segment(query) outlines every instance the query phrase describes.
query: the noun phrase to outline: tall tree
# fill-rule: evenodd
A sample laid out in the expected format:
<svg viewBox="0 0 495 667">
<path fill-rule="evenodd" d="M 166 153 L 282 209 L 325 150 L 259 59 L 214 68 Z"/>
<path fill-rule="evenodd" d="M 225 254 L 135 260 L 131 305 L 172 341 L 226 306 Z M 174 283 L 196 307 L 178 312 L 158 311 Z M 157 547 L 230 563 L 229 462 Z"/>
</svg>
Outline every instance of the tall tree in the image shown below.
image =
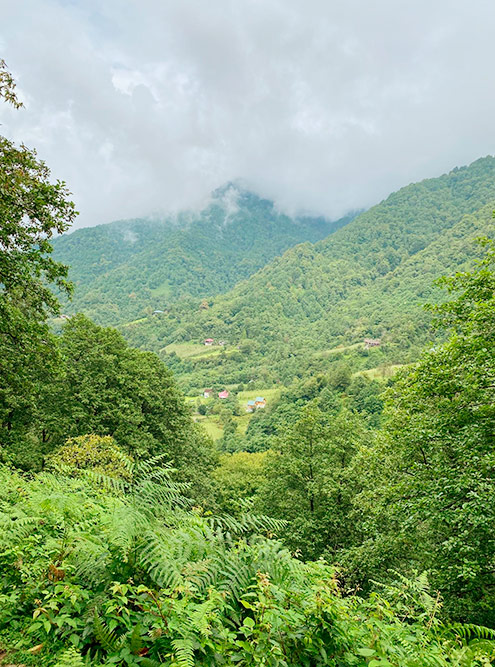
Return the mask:
<svg viewBox="0 0 495 667">
<path fill-rule="evenodd" d="M 19 146 L 0 135 L 0 405 L 0 443 L 15 441 L 21 431 L 24 435 L 37 399 L 37 394 L 40 378 L 53 370 L 54 346 L 46 321 L 48 314 L 58 312 L 58 303 L 49 286 L 54 285 L 69 293 L 70 285 L 66 280 L 68 268 L 50 258 L 52 249 L 50 241 L 54 234 L 64 232 L 74 220 L 76 212 L 65 183 L 58 181 L 51 183 L 49 168 L 37 157 L 36 152 L 23 145 Z M 14 82 L 3 61 L 0 61 L 0 96 L 17 107 L 22 106 L 16 97 Z"/>
<path fill-rule="evenodd" d="M 353 489 L 347 478 L 347 473 L 353 457 L 364 435 L 364 429 L 359 416 L 345 409 L 336 415 L 331 416 L 323 412 L 311 402 L 302 411 L 300 419 L 278 441 L 278 451 L 268 453 L 266 471 L 267 481 L 260 491 L 259 497 L 263 510 L 270 515 L 288 520 L 289 526 L 285 539 L 292 548 L 300 551 L 305 558 L 313 558 L 324 554 L 333 557 L 335 553 L 352 542 L 353 527 L 349 519 Z"/>
<path fill-rule="evenodd" d="M 355 555 L 359 568 L 368 557 L 373 564 L 372 576 L 391 566 L 403 570 L 417 568 L 430 570 L 433 584 L 443 592 L 449 613 L 459 619 L 495 624 L 495 459 L 494 451 L 495 413 L 495 243 L 485 239 L 486 256 L 472 272 L 461 273 L 441 281 L 452 295 L 452 300 L 435 308 L 439 326 L 449 331 L 449 340 L 426 351 L 416 366 L 398 381 L 387 407 L 386 436 L 374 456 L 374 465 L 368 465 L 368 486 L 376 492 L 363 494 L 358 515 L 368 514 L 369 538 Z"/>
<path fill-rule="evenodd" d="M 110 436 L 131 455 L 139 459 L 164 453 L 180 473 L 182 480 L 192 482 L 197 498 L 204 496 L 204 490 L 209 486 L 208 475 L 215 461 L 210 442 L 193 422 L 189 411 L 171 373 L 155 354 L 130 348 L 116 329 L 99 327 L 80 313 L 67 321 L 59 341 L 60 359 L 60 372 L 57 378 L 46 385 L 38 419 L 38 466 L 44 454 L 63 444 L 66 439 L 93 433 L 100 436 Z"/>
</svg>

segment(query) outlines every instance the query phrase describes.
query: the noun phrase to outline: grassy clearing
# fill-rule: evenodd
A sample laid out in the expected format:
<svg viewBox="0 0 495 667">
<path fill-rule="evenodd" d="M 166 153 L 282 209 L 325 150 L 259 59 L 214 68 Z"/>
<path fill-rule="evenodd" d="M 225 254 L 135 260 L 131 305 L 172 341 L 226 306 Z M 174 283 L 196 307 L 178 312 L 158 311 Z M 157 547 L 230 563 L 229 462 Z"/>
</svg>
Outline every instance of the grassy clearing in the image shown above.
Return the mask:
<svg viewBox="0 0 495 667">
<path fill-rule="evenodd" d="M 364 344 L 361 342 L 350 345 L 340 345 L 334 348 L 329 349 L 320 351 L 315 354 L 316 357 L 320 357 L 324 358 L 340 353 L 355 350 L 359 348 L 363 348 Z"/>
<path fill-rule="evenodd" d="M 172 295 L 172 290 L 168 282 L 150 290 L 152 295 L 157 298 L 167 299 Z"/>
<path fill-rule="evenodd" d="M 215 441 L 221 438 L 223 434 L 223 428 L 219 422 L 217 415 L 213 415 L 209 416 L 195 416 L 196 421 L 202 425 L 206 431 L 209 436 Z"/>
<path fill-rule="evenodd" d="M 378 367 L 366 370 L 360 371 L 354 374 L 354 376 L 364 376 L 370 379 L 382 380 L 386 380 L 394 376 L 399 369 L 405 366 L 402 364 L 383 364 Z"/>
<path fill-rule="evenodd" d="M 215 441 L 221 438 L 223 434 L 223 428 L 217 415 L 204 416 L 196 415 L 194 417 L 196 421 L 202 425 L 210 437 Z M 244 414 L 240 416 L 233 416 L 233 420 L 237 425 L 237 433 L 244 435 L 246 432 L 252 414 Z"/>
<path fill-rule="evenodd" d="M 205 355 L 212 352 L 215 352 L 215 348 L 206 346 L 204 344 L 185 342 L 183 343 L 173 343 L 166 346 L 166 347 L 162 350 L 168 354 L 174 353 L 182 359 L 201 355 Z"/>
<path fill-rule="evenodd" d="M 205 346 L 204 344 L 186 342 L 182 343 L 173 343 L 168 345 L 160 351 L 169 354 L 173 352 L 182 359 L 189 359 L 193 361 L 199 361 L 205 359 L 209 359 L 218 356 L 223 352 L 227 355 L 232 354 L 238 350 L 235 348 L 228 348 L 221 346 Z"/>
<path fill-rule="evenodd" d="M 243 415 L 238 417 L 233 417 L 234 420 L 237 424 L 237 432 L 243 435 L 245 434 L 251 418 L 252 414 L 247 413 Z"/>
<path fill-rule="evenodd" d="M 233 415 L 233 419 L 237 426 L 237 432 L 242 435 L 246 432 L 253 413 L 245 413 L 247 401 L 254 399 L 258 396 L 263 396 L 269 404 L 277 399 L 281 390 L 280 388 L 269 388 L 239 392 L 237 396 L 239 406 L 241 414 L 238 416 Z M 209 436 L 215 441 L 222 437 L 223 433 L 223 428 L 219 416 L 215 414 L 204 416 L 196 412 L 196 405 L 201 404 L 214 405 L 218 399 L 214 398 L 207 399 L 202 396 L 185 396 L 186 402 L 194 409 L 193 418 L 204 427 Z"/>
</svg>

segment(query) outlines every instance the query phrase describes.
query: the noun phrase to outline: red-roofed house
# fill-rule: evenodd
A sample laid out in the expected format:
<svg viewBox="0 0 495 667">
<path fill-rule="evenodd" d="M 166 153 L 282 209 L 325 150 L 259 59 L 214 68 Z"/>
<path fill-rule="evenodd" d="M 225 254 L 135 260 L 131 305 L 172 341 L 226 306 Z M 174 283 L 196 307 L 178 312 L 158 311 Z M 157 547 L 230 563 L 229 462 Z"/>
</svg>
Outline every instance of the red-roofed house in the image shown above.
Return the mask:
<svg viewBox="0 0 495 667">
<path fill-rule="evenodd" d="M 218 394 L 219 399 L 226 399 L 229 397 L 229 393 L 226 389 Z"/>
<path fill-rule="evenodd" d="M 207 345 L 213 345 L 214 339 L 210 338 L 208 338 L 204 340 L 204 344 Z"/>
</svg>

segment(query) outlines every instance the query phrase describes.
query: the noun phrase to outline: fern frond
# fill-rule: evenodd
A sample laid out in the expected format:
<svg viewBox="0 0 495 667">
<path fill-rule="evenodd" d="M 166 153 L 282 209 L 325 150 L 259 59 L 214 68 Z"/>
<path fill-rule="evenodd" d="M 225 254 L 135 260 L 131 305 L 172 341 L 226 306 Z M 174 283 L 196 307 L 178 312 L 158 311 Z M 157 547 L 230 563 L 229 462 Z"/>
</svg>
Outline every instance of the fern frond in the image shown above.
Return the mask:
<svg viewBox="0 0 495 667">
<path fill-rule="evenodd" d="M 41 521 L 41 517 L 35 516 L 34 517 L 24 516 L 0 515 L 0 544 L 5 546 L 16 543 L 26 538 L 33 531 L 35 527 Z"/>
<path fill-rule="evenodd" d="M 133 629 L 130 635 L 130 640 L 129 644 L 130 650 L 133 655 L 137 655 L 143 646 L 142 638 L 141 633 L 141 628 L 138 623 Z"/>
<path fill-rule="evenodd" d="M 233 535 L 243 535 L 255 532 L 267 532 L 274 533 L 279 532 L 287 526 L 287 521 L 276 519 L 263 515 L 245 514 L 238 518 L 228 515 L 213 517 L 208 520 L 213 531 L 219 527 Z"/>
<path fill-rule="evenodd" d="M 174 468 L 173 468 L 167 453 L 163 453 L 145 460 L 134 463 L 133 473 L 135 477 L 142 476 L 152 473 L 158 469 L 166 470 L 169 475 L 178 471 Z"/>
<path fill-rule="evenodd" d="M 84 667 L 85 664 L 81 655 L 75 648 L 69 648 L 62 654 L 57 662 L 53 667 Z"/>
<path fill-rule="evenodd" d="M 240 598 L 242 592 L 246 590 L 256 579 L 256 570 L 248 563 L 239 558 L 232 558 L 231 560 L 224 563 L 220 572 L 221 578 L 218 584 L 219 590 L 228 592 L 235 598 Z"/>
<path fill-rule="evenodd" d="M 443 627 L 447 633 L 452 633 L 456 636 L 461 638 L 466 641 L 475 639 L 480 640 L 495 640 L 495 629 L 474 624 L 467 623 L 463 624 L 459 623 L 453 623 Z"/>
<path fill-rule="evenodd" d="M 100 617 L 97 610 L 95 608 L 93 621 L 95 636 L 100 645 L 109 653 L 114 652 L 119 649 L 119 643 L 116 636 L 115 630 L 110 631 L 105 622 Z"/>
<path fill-rule="evenodd" d="M 119 495 L 125 495 L 126 485 L 122 479 L 113 477 L 102 472 L 89 469 L 86 469 L 81 471 L 83 478 L 87 480 L 95 486 L 104 488 L 108 492 L 115 493 Z"/>
<path fill-rule="evenodd" d="M 181 639 L 176 639 L 171 641 L 177 662 L 180 667 L 194 667 L 194 644 L 192 639 L 183 638 Z"/>
</svg>

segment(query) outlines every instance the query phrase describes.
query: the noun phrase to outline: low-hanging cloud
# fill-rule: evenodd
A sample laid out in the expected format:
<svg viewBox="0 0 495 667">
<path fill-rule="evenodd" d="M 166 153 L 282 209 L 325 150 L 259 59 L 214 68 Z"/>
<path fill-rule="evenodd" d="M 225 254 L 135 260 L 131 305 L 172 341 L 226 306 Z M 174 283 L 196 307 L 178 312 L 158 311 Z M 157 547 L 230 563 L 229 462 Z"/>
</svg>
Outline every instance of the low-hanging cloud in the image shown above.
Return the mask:
<svg viewBox="0 0 495 667">
<path fill-rule="evenodd" d="M 435 175 L 495 151 L 495 89 L 493 82 L 495 4 L 489 1 L 423 0 L 405 4 L 392 0 L 330 2 L 326 0 L 159 0 L 1 0 L 0 53 L 16 77 L 26 107 L 18 112 L 4 105 L 0 109 L 1 133 L 36 148 L 56 177 L 67 181 L 81 214 L 76 226 L 200 206 L 211 190 L 236 177 L 256 191 L 275 200 L 281 210 L 339 216 L 350 210 L 369 206 L 408 182 Z"/>
</svg>

